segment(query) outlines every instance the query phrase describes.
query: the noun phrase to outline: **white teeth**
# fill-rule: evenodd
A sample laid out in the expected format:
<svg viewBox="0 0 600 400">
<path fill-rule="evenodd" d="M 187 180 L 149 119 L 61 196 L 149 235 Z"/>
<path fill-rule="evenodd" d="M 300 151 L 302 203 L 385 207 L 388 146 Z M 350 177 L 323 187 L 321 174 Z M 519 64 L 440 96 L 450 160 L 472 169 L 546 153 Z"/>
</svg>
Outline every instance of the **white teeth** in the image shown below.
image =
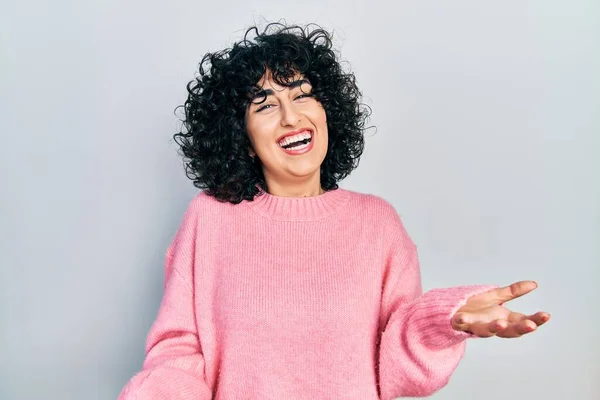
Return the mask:
<svg viewBox="0 0 600 400">
<path fill-rule="evenodd" d="M 297 146 L 292 149 L 296 151 L 301 150 L 306 148 L 311 144 L 307 143 L 299 146 Z"/>
<path fill-rule="evenodd" d="M 278 144 L 282 147 L 298 141 L 305 140 L 311 138 L 311 134 L 309 131 L 305 131 L 298 134 L 284 138 L 283 140 L 278 142 Z"/>
</svg>

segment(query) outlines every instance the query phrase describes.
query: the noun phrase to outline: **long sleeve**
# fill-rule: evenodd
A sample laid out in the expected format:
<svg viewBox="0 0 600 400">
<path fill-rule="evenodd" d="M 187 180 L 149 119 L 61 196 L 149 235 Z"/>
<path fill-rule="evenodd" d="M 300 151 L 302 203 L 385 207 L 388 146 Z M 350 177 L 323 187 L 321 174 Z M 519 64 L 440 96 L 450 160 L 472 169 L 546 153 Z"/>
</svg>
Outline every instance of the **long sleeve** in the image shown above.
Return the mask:
<svg viewBox="0 0 600 400">
<path fill-rule="evenodd" d="M 186 212 L 182 224 L 167 251 L 165 266 L 165 278 L 164 293 L 157 317 L 148 334 L 146 344 L 146 355 L 142 370 L 131 378 L 120 394 L 119 400 L 186 400 L 190 399 L 207 400 L 212 399 L 212 391 L 205 382 L 204 367 L 204 360 L 197 331 L 194 309 L 194 300 L 192 280 L 195 251 L 195 234 L 197 227 L 197 216 L 192 203 Z"/>
<path fill-rule="evenodd" d="M 489 290 L 492 286 L 464 286 L 431 290 L 423 295 L 417 249 L 405 230 L 399 217 L 396 213 L 391 218 L 392 228 L 388 235 L 389 244 L 385 252 L 385 269 L 380 320 L 381 331 L 379 354 L 379 381 L 381 400 L 389 400 L 401 397 L 423 397 L 431 395 L 446 385 L 464 353 L 466 344 L 465 339 L 473 336 L 467 333 L 454 330 L 451 325 L 451 318 L 470 296 Z"/>
</svg>

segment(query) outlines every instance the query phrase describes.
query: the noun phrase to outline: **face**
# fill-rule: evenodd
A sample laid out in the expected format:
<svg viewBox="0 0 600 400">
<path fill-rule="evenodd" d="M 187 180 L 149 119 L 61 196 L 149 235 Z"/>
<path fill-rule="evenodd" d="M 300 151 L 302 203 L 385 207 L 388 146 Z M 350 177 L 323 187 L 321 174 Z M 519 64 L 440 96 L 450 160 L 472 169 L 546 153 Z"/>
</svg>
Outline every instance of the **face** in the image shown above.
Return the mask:
<svg viewBox="0 0 600 400">
<path fill-rule="evenodd" d="M 311 95 L 312 89 L 310 82 L 300 75 L 293 78 L 288 86 L 281 86 L 274 82 L 268 71 L 258 84 L 263 90 L 255 96 L 246 112 L 246 125 L 249 138 L 252 145 L 251 154 L 256 154 L 260 160 L 268 186 L 284 186 L 288 183 L 296 185 L 302 182 L 320 185 L 320 167 L 327 153 L 328 135 L 325 110 L 321 104 Z"/>
</svg>

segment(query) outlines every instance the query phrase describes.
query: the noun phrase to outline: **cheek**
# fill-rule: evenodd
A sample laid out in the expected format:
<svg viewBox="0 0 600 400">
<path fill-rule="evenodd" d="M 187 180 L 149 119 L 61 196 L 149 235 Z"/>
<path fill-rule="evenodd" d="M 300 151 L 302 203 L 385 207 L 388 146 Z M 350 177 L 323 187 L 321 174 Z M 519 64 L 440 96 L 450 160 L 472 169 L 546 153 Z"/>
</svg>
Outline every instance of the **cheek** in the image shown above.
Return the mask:
<svg viewBox="0 0 600 400">
<path fill-rule="evenodd" d="M 262 130 L 260 123 L 256 119 L 252 118 L 248 118 L 246 121 L 246 132 L 250 139 L 254 142 L 258 141 Z"/>
<path fill-rule="evenodd" d="M 248 121 L 246 124 L 246 131 L 250 141 L 254 148 L 258 151 L 260 151 L 260 148 L 264 148 L 270 145 L 273 135 L 272 127 L 265 121 Z"/>
<path fill-rule="evenodd" d="M 328 134 L 328 130 L 327 117 L 325 112 L 322 108 L 321 110 L 322 110 L 319 114 L 317 120 L 317 125 L 318 123 L 320 129 L 323 134 Z"/>
<path fill-rule="evenodd" d="M 319 107 L 316 113 L 317 113 L 317 119 L 321 125 L 326 124 L 327 118 L 325 110 L 322 106 L 319 106 Z"/>
</svg>

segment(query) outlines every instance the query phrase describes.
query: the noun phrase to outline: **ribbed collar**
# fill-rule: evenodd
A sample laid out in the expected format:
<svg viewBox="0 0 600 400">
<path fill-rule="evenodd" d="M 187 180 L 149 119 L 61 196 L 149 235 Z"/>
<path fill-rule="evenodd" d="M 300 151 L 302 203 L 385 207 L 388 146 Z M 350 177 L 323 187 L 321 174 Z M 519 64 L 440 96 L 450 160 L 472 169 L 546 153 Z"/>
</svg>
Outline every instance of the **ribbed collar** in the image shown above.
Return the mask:
<svg viewBox="0 0 600 400">
<path fill-rule="evenodd" d="M 253 201 L 243 201 L 255 211 L 267 218 L 278 220 L 291 221 L 309 221 L 324 218 L 338 211 L 347 203 L 351 196 L 351 192 L 341 188 L 330 190 L 316 196 L 308 197 L 286 197 L 273 195 L 261 190 L 255 197 Z"/>
</svg>

